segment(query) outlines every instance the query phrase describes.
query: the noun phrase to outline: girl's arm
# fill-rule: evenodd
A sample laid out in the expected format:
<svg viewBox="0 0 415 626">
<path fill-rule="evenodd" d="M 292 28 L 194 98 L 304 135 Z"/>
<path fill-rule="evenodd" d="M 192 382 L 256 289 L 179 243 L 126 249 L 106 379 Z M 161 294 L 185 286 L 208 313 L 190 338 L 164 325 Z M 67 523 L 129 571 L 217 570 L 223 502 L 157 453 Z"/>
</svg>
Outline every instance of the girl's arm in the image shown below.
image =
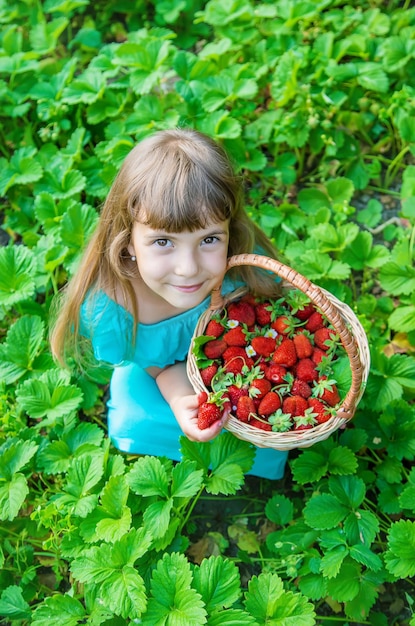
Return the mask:
<svg viewBox="0 0 415 626">
<path fill-rule="evenodd" d="M 187 376 L 185 363 L 178 363 L 161 371 L 156 377 L 156 381 L 161 393 L 170 406 L 184 434 L 192 441 L 206 442 L 212 439 L 219 434 L 225 420 L 226 414 L 220 421 L 215 423 L 210 427 L 203 430 L 199 429 L 197 424 L 198 406 L 198 398 L 193 389 Z"/>
</svg>

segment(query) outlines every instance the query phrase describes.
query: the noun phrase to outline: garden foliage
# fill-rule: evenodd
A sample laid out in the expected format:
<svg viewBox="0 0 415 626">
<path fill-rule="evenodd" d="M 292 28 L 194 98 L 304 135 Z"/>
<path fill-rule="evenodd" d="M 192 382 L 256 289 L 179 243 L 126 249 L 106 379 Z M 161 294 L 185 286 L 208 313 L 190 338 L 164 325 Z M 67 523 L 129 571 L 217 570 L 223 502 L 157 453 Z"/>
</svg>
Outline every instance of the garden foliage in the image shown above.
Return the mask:
<svg viewBox="0 0 415 626">
<path fill-rule="evenodd" d="M 0 251 L 0 521 L 0 615 L 2 623 L 73 626 L 79 624 L 209 626 L 273 624 L 303 626 L 321 623 L 414 624 L 415 524 L 415 264 L 415 9 L 410 2 L 298 0 L 0 0 L 0 189 L 4 243 Z M 274 483 L 262 480 L 260 493 L 250 492 L 246 473 L 252 465 L 254 448 L 227 433 L 207 445 L 181 440 L 183 460 L 177 464 L 159 458 L 130 458 L 112 449 L 105 435 L 104 393 L 109 371 L 64 372 L 52 362 L 47 339 L 51 300 L 72 273 L 118 167 L 134 144 L 151 131 L 188 124 L 217 138 L 229 152 L 247 181 L 247 211 L 274 240 L 289 264 L 354 308 L 368 334 L 371 350 L 371 370 L 365 394 L 351 426 L 311 448 L 291 453 L 286 480 Z M 215 543 L 203 559 L 192 558 L 192 537 L 198 534 L 197 506 L 206 498 L 226 504 L 240 495 L 250 513 L 230 520 L 226 536 L 213 529 L 206 536 Z M 382 601 L 400 597 L 399 615 L 384 614 Z M 385 210 L 384 199 L 396 201 L 397 211 Z"/>
</svg>

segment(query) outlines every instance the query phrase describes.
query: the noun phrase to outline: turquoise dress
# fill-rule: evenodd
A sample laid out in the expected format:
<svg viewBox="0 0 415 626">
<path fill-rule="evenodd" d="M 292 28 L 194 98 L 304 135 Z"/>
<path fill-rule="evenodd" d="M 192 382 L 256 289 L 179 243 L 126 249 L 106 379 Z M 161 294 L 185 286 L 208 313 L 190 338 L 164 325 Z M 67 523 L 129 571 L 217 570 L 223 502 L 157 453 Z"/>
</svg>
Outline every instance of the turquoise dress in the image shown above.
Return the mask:
<svg viewBox="0 0 415 626">
<path fill-rule="evenodd" d="M 91 340 L 96 360 L 114 365 L 110 385 L 110 396 L 107 404 L 108 410 L 107 416 L 108 434 L 114 446 L 120 450 L 129 453 L 163 456 L 176 461 L 181 461 L 179 437 L 183 434 L 168 404 L 162 396 L 155 381 L 144 369 L 154 366 L 162 368 L 177 362 L 185 360 L 194 330 L 200 315 L 209 305 L 210 297 L 196 307 L 166 320 L 152 324 L 138 324 L 135 346 L 131 349 L 128 342 L 133 322 L 131 314 L 101 291 L 94 297 L 86 300 L 81 309 L 81 334 Z M 256 448 L 255 462 L 249 473 L 256 476 L 277 480 L 283 476 L 287 453 L 266 448 Z M 229 291 L 233 286 L 224 280 L 224 292 Z"/>
</svg>

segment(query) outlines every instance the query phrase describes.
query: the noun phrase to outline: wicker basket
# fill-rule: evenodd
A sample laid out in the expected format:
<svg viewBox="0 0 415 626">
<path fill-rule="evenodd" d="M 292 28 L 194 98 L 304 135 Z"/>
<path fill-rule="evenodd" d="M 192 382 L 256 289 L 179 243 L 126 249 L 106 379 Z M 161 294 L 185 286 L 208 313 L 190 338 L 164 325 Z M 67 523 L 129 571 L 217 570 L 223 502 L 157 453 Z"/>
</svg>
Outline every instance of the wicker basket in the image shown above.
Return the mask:
<svg viewBox="0 0 415 626">
<path fill-rule="evenodd" d="M 370 367 L 370 353 L 366 335 L 359 321 L 351 309 L 330 293 L 314 284 L 291 268 L 271 258 L 254 254 L 242 254 L 228 258 L 227 270 L 240 265 L 252 265 L 272 272 L 283 279 L 283 287 L 294 287 L 304 292 L 326 317 L 336 331 L 349 359 L 351 370 L 351 386 L 335 415 L 326 422 L 309 429 L 284 432 L 276 432 L 264 431 L 239 420 L 230 413 L 225 428 L 239 438 L 251 442 L 257 446 L 285 450 L 309 447 L 318 442 L 326 439 L 335 431 L 346 424 L 354 415 L 357 405 L 363 394 Z M 229 302 L 239 299 L 243 292 L 240 288 L 223 297 L 220 286 L 212 292 L 210 308 L 202 314 L 194 331 L 193 339 L 203 334 L 209 321 L 215 313 L 220 312 Z M 187 373 L 196 393 L 207 391 L 200 374 L 193 351 L 193 341 L 192 339 L 187 362 Z"/>
</svg>

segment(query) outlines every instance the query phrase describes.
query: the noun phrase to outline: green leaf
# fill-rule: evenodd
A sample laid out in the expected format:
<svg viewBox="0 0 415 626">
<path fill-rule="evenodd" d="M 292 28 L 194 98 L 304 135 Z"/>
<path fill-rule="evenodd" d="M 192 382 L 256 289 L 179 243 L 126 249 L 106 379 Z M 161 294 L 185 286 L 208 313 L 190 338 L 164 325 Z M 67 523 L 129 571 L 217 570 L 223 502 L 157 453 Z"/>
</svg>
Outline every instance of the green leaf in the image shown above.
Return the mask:
<svg viewBox="0 0 415 626">
<path fill-rule="evenodd" d="M 256 620 L 251 615 L 240 609 L 229 609 L 216 611 L 209 613 L 208 626 L 256 626 L 257 624 Z"/>
<path fill-rule="evenodd" d="M 131 489 L 136 493 L 143 496 L 159 496 L 165 498 L 169 497 L 169 485 L 170 481 L 165 467 L 160 460 L 156 457 L 145 456 L 138 459 L 127 476 L 127 481 Z"/>
<path fill-rule="evenodd" d="M 347 515 L 349 511 L 347 507 L 343 504 L 335 497 L 329 494 L 319 494 L 314 496 L 307 502 L 303 512 L 306 523 L 313 528 L 322 530 L 325 529 L 335 528 Z"/>
<path fill-rule="evenodd" d="M 48 626 L 55 621 L 62 626 L 75 626 L 82 623 L 85 619 L 86 613 L 84 608 L 80 601 L 67 594 L 59 595 L 57 594 L 45 599 L 43 603 L 36 608 L 33 614 L 32 626 Z"/>
<path fill-rule="evenodd" d="M 326 183 L 326 189 L 329 197 L 333 203 L 338 204 L 347 204 L 351 199 L 353 195 L 354 191 L 354 186 L 351 180 L 343 177 L 340 177 L 330 180 Z"/>
<path fill-rule="evenodd" d="M 174 498 L 191 498 L 196 495 L 202 486 L 203 482 L 203 470 L 196 470 L 196 463 L 188 460 L 184 460 L 173 467 L 172 474 L 171 496 Z"/>
<path fill-rule="evenodd" d="M 29 462 L 35 454 L 38 448 L 34 441 L 25 441 L 10 437 L 0 446 L 0 478 L 7 480 L 11 480 L 14 474 L 23 469 Z"/>
<path fill-rule="evenodd" d="M 396 331 L 404 333 L 409 333 L 415 330 L 415 305 L 410 305 L 406 306 L 399 306 L 389 317 L 388 322 L 390 328 Z"/>
<path fill-rule="evenodd" d="M 332 494 L 343 504 L 352 509 L 356 509 L 364 500 L 366 493 L 366 489 L 364 481 L 360 478 L 354 475 L 347 475 L 343 476 L 332 476 L 329 480 L 329 488 Z"/>
<path fill-rule="evenodd" d="M 322 478 L 327 473 L 328 467 L 328 461 L 327 456 L 312 450 L 304 450 L 298 457 L 291 462 L 294 480 L 300 484 L 305 484 L 309 482 L 316 482 Z"/>
<path fill-rule="evenodd" d="M 292 502 L 289 498 L 282 494 L 274 494 L 271 499 L 267 501 L 265 508 L 265 512 L 268 519 L 274 523 L 282 526 L 288 524 L 293 521 L 294 507 Z"/>
<path fill-rule="evenodd" d="M 371 551 L 369 547 L 361 543 L 350 546 L 349 551 L 350 556 L 357 562 L 374 571 L 379 571 L 382 567 L 382 560 L 378 555 Z"/>
<path fill-rule="evenodd" d="M 331 205 L 330 201 L 326 193 L 318 189 L 301 189 L 298 194 L 298 201 L 301 209 L 307 213 L 312 215 L 317 213 L 323 208 L 330 209 Z"/>
<path fill-rule="evenodd" d="M 152 503 L 147 506 L 143 514 L 144 526 L 156 539 L 163 537 L 169 529 L 169 525 L 171 521 L 170 517 L 173 505 L 173 499 L 171 499 L 157 501 Z"/>
<path fill-rule="evenodd" d="M 356 455 L 348 448 L 339 444 L 330 451 L 328 459 L 328 473 L 335 475 L 347 475 L 352 474 L 357 470 L 358 462 Z"/>
<path fill-rule="evenodd" d="M 21 408 L 34 418 L 46 417 L 52 420 L 67 414 L 75 410 L 80 406 L 83 396 L 81 390 L 74 385 L 67 384 L 53 387 L 50 372 L 45 372 L 36 380 L 27 380 L 20 384 L 16 391 L 16 398 Z"/>
<path fill-rule="evenodd" d="M 29 605 L 24 598 L 22 588 L 16 585 L 12 585 L 7 587 L 2 591 L 0 599 L 0 616 L 7 617 L 13 620 L 30 620 L 31 612 Z"/>
<path fill-rule="evenodd" d="M 0 247 L 0 305 L 9 308 L 22 301 L 31 298 L 35 292 L 35 284 L 34 280 L 35 268 L 35 261 L 33 253 L 27 248 L 22 245 L 18 246 L 10 246 Z"/>
<path fill-rule="evenodd" d="M 385 71 L 380 67 L 378 63 L 371 62 L 367 62 L 358 65 L 358 71 L 357 82 L 364 88 L 375 92 L 386 93 L 389 88 L 389 80 Z"/>
<path fill-rule="evenodd" d="M 124 619 L 139 619 L 147 607 L 145 583 L 139 573 L 131 565 L 124 565 L 119 571 L 115 572 L 106 580 L 101 585 L 99 591 L 99 601 L 106 607 L 112 611 L 117 615 L 121 615 Z"/>
<path fill-rule="evenodd" d="M 350 544 L 355 544 L 362 542 L 367 546 L 371 545 L 374 540 L 379 529 L 379 522 L 375 514 L 369 511 L 359 509 L 349 514 L 344 521 L 344 528 L 347 539 Z"/>
<path fill-rule="evenodd" d="M 384 289 L 393 295 L 409 295 L 415 292 L 415 268 L 401 265 L 393 261 L 391 261 L 386 263 L 380 268 L 379 279 L 383 288 Z"/>
<path fill-rule="evenodd" d="M 358 622 L 362 620 L 362 617 L 368 616 L 371 608 L 374 604 L 379 593 L 383 580 L 378 574 L 378 576 L 370 571 L 360 573 L 359 584 L 359 591 L 353 599 L 345 603 L 345 610 L 346 614 L 349 618 Z M 386 621 L 383 626 L 387 626 Z"/>
<path fill-rule="evenodd" d="M 240 576 L 237 566 L 231 561 L 220 556 L 216 557 L 212 556 L 203 560 L 199 568 L 196 567 L 194 571 L 194 586 L 201 596 L 205 604 L 206 611 L 210 614 L 215 610 L 223 608 L 230 608 L 239 598 L 241 594 L 240 587 Z"/>
<path fill-rule="evenodd" d="M 0 483 L 0 520 L 13 520 L 18 515 L 19 511 L 22 506 L 29 491 L 26 478 L 23 474 L 17 473 L 8 481 Z"/>
<path fill-rule="evenodd" d="M 388 537 L 388 548 L 384 555 L 387 569 L 391 573 L 397 578 L 404 579 L 415 575 L 415 522 L 402 519 L 392 524 L 389 530 Z"/>
<path fill-rule="evenodd" d="M 75 203 L 68 208 L 60 223 L 60 235 L 62 243 L 76 253 L 84 249 L 85 245 L 89 239 L 97 224 L 98 216 L 95 210 L 90 206 L 85 204 Z"/>
<path fill-rule="evenodd" d="M 321 560 L 321 571 L 324 577 L 329 578 L 335 578 L 338 574 L 345 558 L 348 554 L 348 548 L 344 545 L 339 545 L 332 549 L 327 551 L 324 555 Z"/>
<path fill-rule="evenodd" d="M 158 562 L 156 567 L 153 571 L 151 581 L 151 596 L 148 603 L 148 608 L 142 619 L 143 626 L 154 626 L 158 624 L 171 624 L 171 626 L 201 626 L 207 622 L 204 604 L 199 593 L 191 587 L 192 577 L 189 564 L 184 555 L 174 553 L 165 555 Z"/>
<path fill-rule="evenodd" d="M 0 377 L 5 384 L 11 384 L 17 380 L 32 369 L 33 362 L 40 350 L 43 339 L 45 326 L 40 317 L 27 315 L 17 319 L 7 332 L 6 339 L 0 347 Z"/>
<path fill-rule="evenodd" d="M 341 566 L 340 570 L 337 576 L 327 580 L 327 589 L 328 593 L 331 597 L 339 602 L 344 602 L 352 600 L 356 597 L 360 590 L 359 582 L 361 574 L 361 568 L 357 563 L 347 562 L 345 561 Z"/>
<path fill-rule="evenodd" d="M 313 626 L 315 623 L 315 614 L 313 605 L 306 600 L 302 595 L 284 591 L 282 580 L 275 574 L 263 573 L 258 576 L 253 576 L 248 584 L 248 591 L 245 595 L 245 605 L 248 612 L 256 619 L 259 624 L 279 624 L 282 626 Z"/>
</svg>

